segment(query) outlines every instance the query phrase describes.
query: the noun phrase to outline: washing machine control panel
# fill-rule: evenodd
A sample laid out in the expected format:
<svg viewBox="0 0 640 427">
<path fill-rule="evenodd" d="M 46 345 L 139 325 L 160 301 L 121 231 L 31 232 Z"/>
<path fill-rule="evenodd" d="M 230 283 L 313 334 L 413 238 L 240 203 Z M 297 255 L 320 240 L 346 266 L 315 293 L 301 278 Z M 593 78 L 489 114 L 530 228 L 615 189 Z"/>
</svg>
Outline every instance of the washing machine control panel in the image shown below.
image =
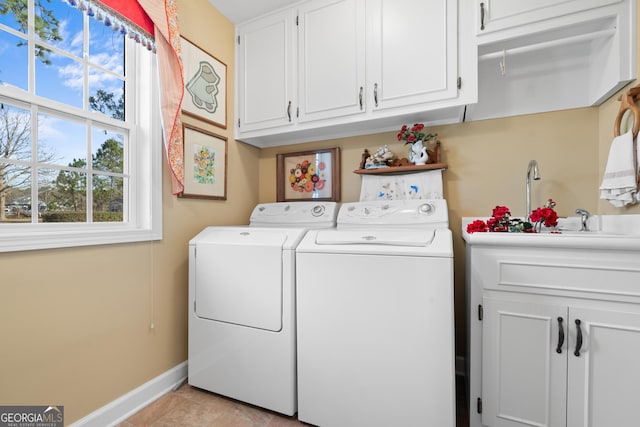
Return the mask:
<svg viewBox="0 0 640 427">
<path fill-rule="evenodd" d="M 359 226 L 404 226 L 432 228 L 448 228 L 448 213 L 446 200 L 440 199 L 432 200 L 396 200 L 352 202 L 343 204 L 338 214 L 338 227 Z"/>
</svg>

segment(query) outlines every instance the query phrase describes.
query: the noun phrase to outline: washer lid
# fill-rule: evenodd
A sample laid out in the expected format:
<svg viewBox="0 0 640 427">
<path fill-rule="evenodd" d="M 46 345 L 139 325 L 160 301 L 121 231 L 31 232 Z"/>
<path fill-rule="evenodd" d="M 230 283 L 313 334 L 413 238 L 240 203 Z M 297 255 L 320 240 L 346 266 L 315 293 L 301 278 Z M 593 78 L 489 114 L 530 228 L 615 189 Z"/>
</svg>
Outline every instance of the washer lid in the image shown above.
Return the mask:
<svg viewBox="0 0 640 427">
<path fill-rule="evenodd" d="M 422 247 L 430 245 L 434 238 L 435 230 L 387 230 L 365 229 L 357 230 L 323 230 L 316 235 L 316 245 L 383 245 Z"/>
</svg>

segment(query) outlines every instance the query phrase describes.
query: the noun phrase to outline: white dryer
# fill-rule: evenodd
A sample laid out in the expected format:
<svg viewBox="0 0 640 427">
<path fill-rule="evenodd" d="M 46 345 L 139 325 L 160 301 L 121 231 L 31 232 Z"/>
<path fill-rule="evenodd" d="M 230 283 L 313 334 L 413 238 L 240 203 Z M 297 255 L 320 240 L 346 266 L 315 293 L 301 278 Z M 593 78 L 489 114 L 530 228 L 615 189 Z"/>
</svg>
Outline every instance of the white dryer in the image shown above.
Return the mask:
<svg viewBox="0 0 640 427">
<path fill-rule="evenodd" d="M 309 228 L 335 227 L 337 205 L 333 202 L 296 202 L 286 203 L 260 204 L 253 210 L 249 226 L 208 226 L 189 242 L 189 268 L 188 383 L 194 386 L 288 415 L 296 413 L 295 278 L 295 249 Z"/>
<path fill-rule="evenodd" d="M 323 427 L 455 426 L 454 320 L 453 255 L 446 200 L 435 200 L 405 200 L 344 203 L 340 209 L 336 229 L 309 231 L 297 248 L 298 420 Z"/>
</svg>

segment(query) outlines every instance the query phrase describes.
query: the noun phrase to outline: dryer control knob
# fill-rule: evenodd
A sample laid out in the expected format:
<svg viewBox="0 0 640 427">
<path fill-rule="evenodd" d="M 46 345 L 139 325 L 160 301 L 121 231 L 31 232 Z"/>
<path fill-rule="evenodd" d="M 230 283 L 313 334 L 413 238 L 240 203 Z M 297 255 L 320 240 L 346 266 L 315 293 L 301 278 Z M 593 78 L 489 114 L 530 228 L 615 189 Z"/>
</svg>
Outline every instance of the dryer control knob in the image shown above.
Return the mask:
<svg viewBox="0 0 640 427">
<path fill-rule="evenodd" d="M 420 213 L 428 214 L 432 214 L 434 212 L 434 208 L 432 204 L 426 203 L 423 204 L 418 207 Z"/>
<path fill-rule="evenodd" d="M 315 205 L 312 209 L 311 211 L 313 216 L 317 216 L 315 217 L 321 216 L 324 214 L 325 208 L 323 205 Z"/>
</svg>

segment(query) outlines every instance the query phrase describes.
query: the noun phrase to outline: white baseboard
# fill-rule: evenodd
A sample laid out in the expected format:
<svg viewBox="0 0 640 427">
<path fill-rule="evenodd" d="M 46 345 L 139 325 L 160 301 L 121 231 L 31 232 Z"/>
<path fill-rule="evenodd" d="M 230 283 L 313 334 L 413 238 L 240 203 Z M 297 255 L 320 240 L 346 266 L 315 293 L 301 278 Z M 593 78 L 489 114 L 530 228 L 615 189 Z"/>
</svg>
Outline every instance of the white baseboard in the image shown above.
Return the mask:
<svg viewBox="0 0 640 427">
<path fill-rule="evenodd" d="M 123 421 L 129 417 L 179 385 L 187 378 L 188 371 L 187 366 L 187 360 L 171 369 L 95 411 L 72 424 L 68 427 L 96 427 L 113 426 Z"/>
</svg>

